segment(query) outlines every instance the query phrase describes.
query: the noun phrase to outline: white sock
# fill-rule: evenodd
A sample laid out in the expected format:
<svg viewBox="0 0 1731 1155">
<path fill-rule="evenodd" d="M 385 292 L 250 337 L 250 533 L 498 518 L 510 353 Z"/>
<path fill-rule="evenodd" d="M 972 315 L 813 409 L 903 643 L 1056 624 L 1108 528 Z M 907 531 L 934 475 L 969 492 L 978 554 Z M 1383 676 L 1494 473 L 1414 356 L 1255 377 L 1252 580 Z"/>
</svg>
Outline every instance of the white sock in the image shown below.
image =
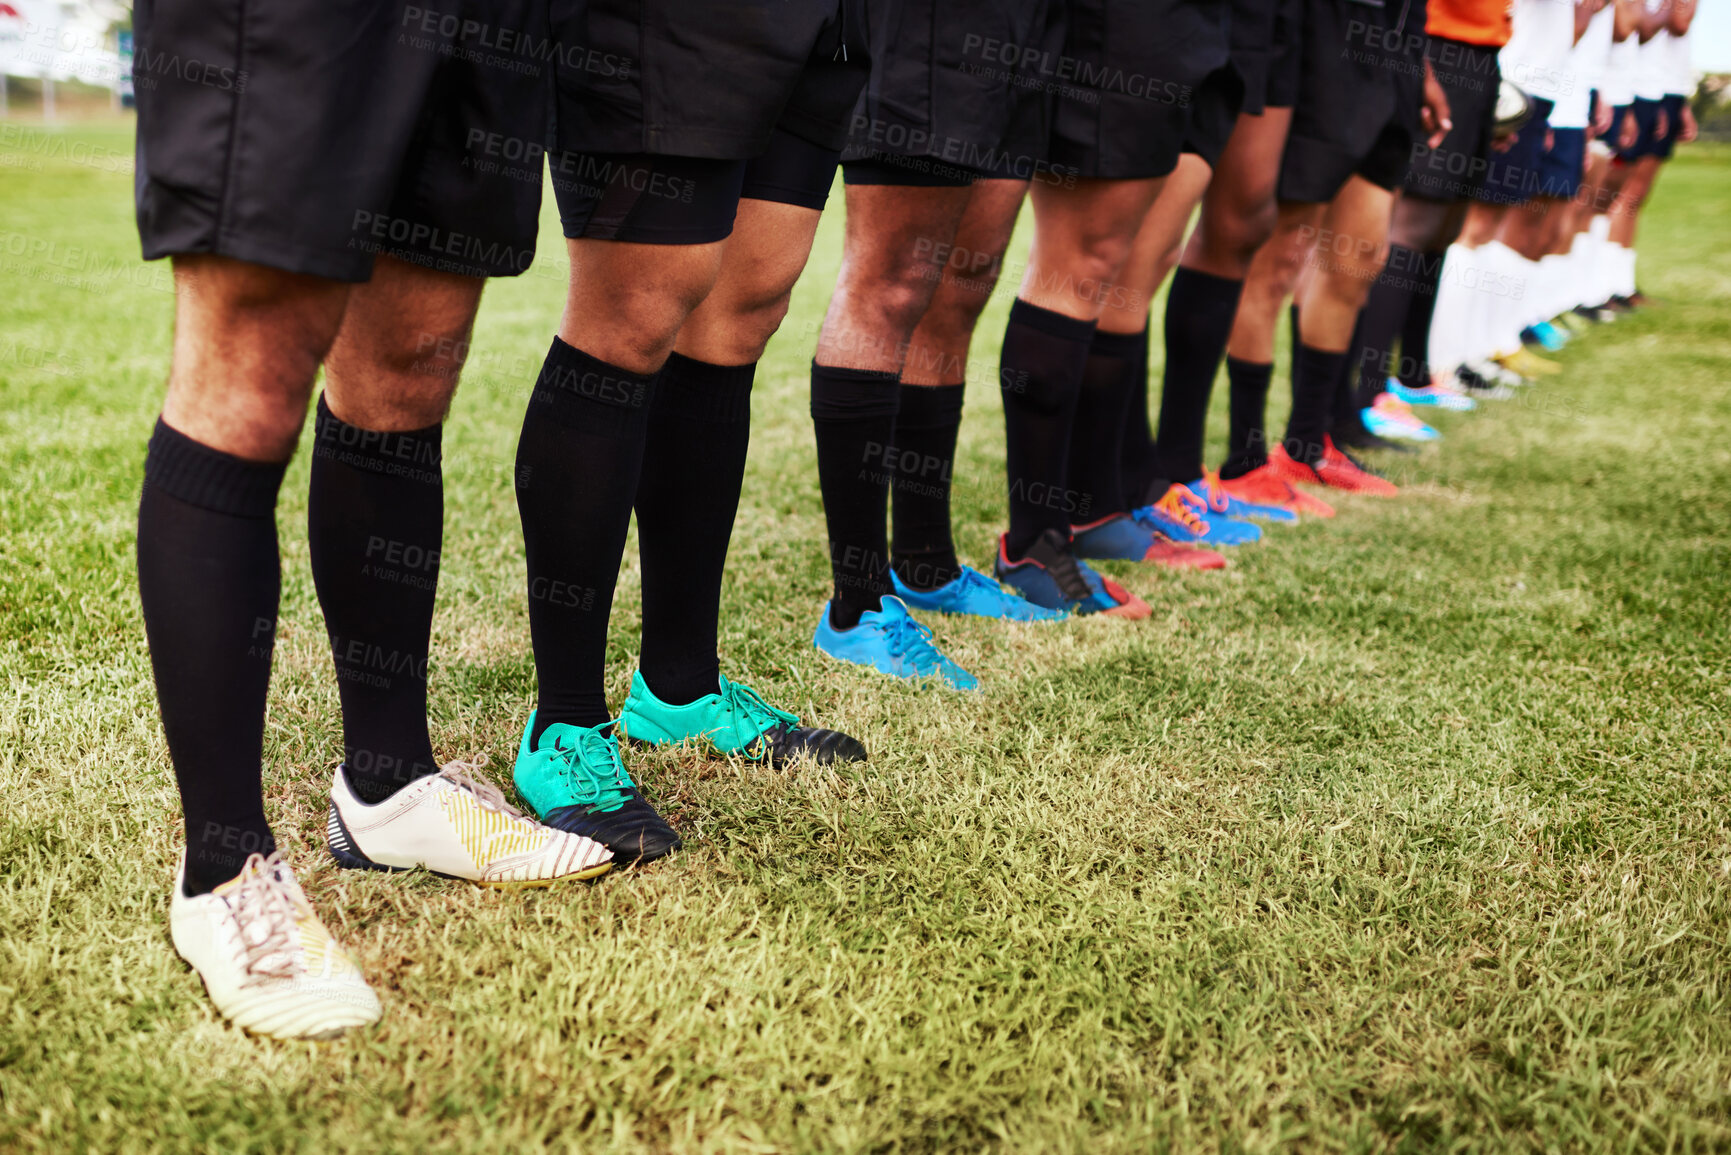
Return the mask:
<svg viewBox="0 0 1731 1155">
<path fill-rule="evenodd" d="M 1496 240 L 1479 247 L 1481 276 L 1472 311 L 1472 332 L 1469 348 L 1474 359 L 1488 358 L 1506 350 L 1499 348 L 1500 330 L 1497 320 L 1498 309 L 1506 311 L 1519 306 L 1519 295 L 1525 288 L 1513 283 L 1504 259 L 1508 249 Z"/>
<path fill-rule="evenodd" d="M 1560 317 L 1576 304 L 1568 299 L 1568 271 L 1570 267 L 1567 253 L 1549 253 L 1539 262 L 1544 276 L 1544 319 L 1548 320 L 1552 317 Z"/>
<path fill-rule="evenodd" d="M 1426 356 L 1434 370 L 1446 373 L 1463 360 L 1464 328 L 1474 291 L 1468 285 L 1476 285 L 1477 251 L 1455 242 L 1447 250 L 1438 289 Z"/>
<path fill-rule="evenodd" d="M 1499 298 L 1487 312 L 1489 327 L 1487 346 L 1496 354 L 1515 352 L 1521 347 L 1520 332 L 1527 325 L 1536 292 L 1536 262 L 1531 262 L 1500 241 L 1494 241 L 1485 246 L 1494 268 L 1502 279 L 1501 286 L 1506 289 L 1507 296 Z"/>
<path fill-rule="evenodd" d="M 1567 300 L 1565 308 L 1570 310 L 1590 303 L 1592 294 L 1595 242 L 1588 232 L 1582 231 L 1573 237 L 1566 261 L 1564 289 Z"/>
</svg>

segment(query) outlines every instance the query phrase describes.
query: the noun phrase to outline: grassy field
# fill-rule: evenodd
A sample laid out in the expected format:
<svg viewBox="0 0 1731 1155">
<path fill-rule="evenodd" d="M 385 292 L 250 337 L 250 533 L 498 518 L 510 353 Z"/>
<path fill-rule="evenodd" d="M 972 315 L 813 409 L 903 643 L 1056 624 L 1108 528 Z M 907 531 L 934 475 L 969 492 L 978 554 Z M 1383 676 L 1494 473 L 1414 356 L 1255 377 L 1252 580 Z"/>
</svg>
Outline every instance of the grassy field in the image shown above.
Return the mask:
<svg viewBox="0 0 1731 1155">
<path fill-rule="evenodd" d="M 1731 1150 L 1731 443 L 1731 148 L 1692 148 L 1665 172 L 1642 233 L 1642 285 L 1668 304 L 1594 333 L 1564 355 L 1567 376 L 1481 414 L 1442 417 L 1447 441 L 1399 470 L 1407 496 L 1389 504 L 1343 497 L 1338 519 L 1276 530 L 1219 574 L 1113 571 L 1155 606 L 1148 623 L 1085 621 L 1038 629 L 937 621 L 939 640 L 985 682 L 977 698 L 923 693 L 828 662 L 809 643 L 828 578 L 803 371 L 838 260 L 841 217 L 833 212 L 757 384 L 753 452 L 726 591 L 723 665 L 777 702 L 863 737 L 875 757 L 858 768 L 778 772 L 679 755 L 632 761 L 689 846 L 653 868 L 539 894 L 494 894 L 429 877 L 339 874 L 323 852 L 323 796 L 340 749 L 337 696 L 306 559 L 304 452 L 283 491 L 284 603 L 267 742 L 267 811 L 322 915 L 362 959 L 387 1008 L 379 1028 L 331 1045 L 263 1043 L 222 1025 L 165 933 L 180 818 L 149 676 L 131 563 L 143 446 L 166 379 L 171 313 L 167 268 L 139 264 L 130 208 L 130 124 L 102 121 L 59 132 L 0 123 L 0 786 L 12 800 L 0 818 L 0 1148 L 9 1151 L 800 1150 Z M 501 783 L 534 691 L 510 464 L 525 395 L 561 305 L 563 260 L 546 251 L 528 276 L 490 288 L 447 438 L 447 529 L 432 681 L 435 746 L 443 757 L 488 755 Z M 955 504 L 964 553 L 983 563 L 1002 517 L 1002 422 L 988 368 L 971 388 Z M 639 604 L 631 572 L 614 617 L 609 685 L 622 701 L 634 660 Z M 975 356 L 991 367 L 1010 296 L 999 293 Z M 1217 396 L 1210 460 L 1224 439 L 1224 398 Z"/>
</svg>

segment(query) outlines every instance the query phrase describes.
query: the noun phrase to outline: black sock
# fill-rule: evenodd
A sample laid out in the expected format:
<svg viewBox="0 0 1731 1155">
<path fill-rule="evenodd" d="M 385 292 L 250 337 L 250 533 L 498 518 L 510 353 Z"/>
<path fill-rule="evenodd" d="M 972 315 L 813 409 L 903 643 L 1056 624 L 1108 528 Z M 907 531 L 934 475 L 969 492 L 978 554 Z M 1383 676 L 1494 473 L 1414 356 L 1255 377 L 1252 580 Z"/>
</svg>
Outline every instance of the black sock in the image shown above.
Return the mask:
<svg viewBox="0 0 1731 1155">
<path fill-rule="evenodd" d="M 1311 465 L 1321 458 L 1323 451 L 1323 438 L 1327 433 L 1332 411 L 1332 402 L 1339 382 L 1342 364 L 1348 355 L 1344 352 L 1328 352 L 1300 343 L 1295 354 L 1292 371 L 1293 402 L 1284 440 L 1286 451 L 1296 461 Z"/>
<path fill-rule="evenodd" d="M 888 577 L 889 553 L 886 527 L 890 469 L 884 458 L 894 442 L 900 387 L 896 373 L 820 366 L 814 360 L 811 371 L 811 412 L 815 429 L 819 476 L 828 533 L 834 592 L 829 610 L 831 623 L 840 630 L 854 627 L 864 613 L 881 609 L 881 597 L 894 591 Z"/>
<path fill-rule="evenodd" d="M 962 413 L 965 388 L 963 384 L 931 386 L 901 384 L 899 407 L 894 426 L 895 472 L 892 482 L 892 559 L 896 572 L 907 585 L 920 590 L 936 589 L 960 577 L 961 567 L 955 552 L 951 530 L 950 503 L 956 445 Z"/>
<path fill-rule="evenodd" d="M 428 656 L 442 538 L 441 426 L 400 433 L 380 433 L 351 426 L 333 415 L 322 395 L 317 403 L 308 513 L 311 567 L 332 648 L 342 706 L 345 772 L 352 789 L 363 802 L 377 803 L 416 778 L 437 772 L 426 719 Z"/>
<path fill-rule="evenodd" d="M 1386 377 L 1393 369 L 1393 353 L 1395 342 L 1413 302 L 1413 292 L 1410 272 L 1417 254 L 1401 246 L 1391 246 L 1389 261 L 1372 287 L 1359 319 L 1349 361 L 1359 371 L 1359 383 L 1353 400 L 1357 408 L 1370 407 L 1383 389 Z"/>
<path fill-rule="evenodd" d="M 1398 378 L 1408 388 L 1421 388 L 1431 384 L 1431 367 L 1428 362 L 1428 348 L 1445 256 L 1444 252 L 1425 252 L 1414 256 L 1414 267 L 1409 279 L 1412 283 L 1411 295 L 1402 326 Z"/>
<path fill-rule="evenodd" d="M 1144 497 L 1149 490 L 1156 487 L 1160 472 L 1157 461 L 1153 430 L 1150 423 L 1148 387 L 1149 369 L 1149 330 L 1146 325 L 1137 335 L 1136 365 L 1132 371 L 1130 388 L 1126 403 L 1120 459 L 1120 474 L 1123 485 L 1123 508 L 1134 509 L 1149 502 Z"/>
<path fill-rule="evenodd" d="M 1164 320 L 1165 361 L 1157 444 L 1159 470 L 1166 476 L 1186 483 L 1203 476 L 1203 447 L 1211 388 L 1229 339 L 1244 281 L 1219 277 L 1180 266 L 1173 277 Z"/>
<path fill-rule="evenodd" d="M 685 705 L 718 691 L 718 618 L 726 556 L 743 480 L 750 432 L 750 397 L 756 365 L 720 366 L 672 353 L 656 381 L 635 504 L 638 522 L 643 598 L 640 672 L 654 695 L 671 705 Z"/>
<path fill-rule="evenodd" d="M 198 443 L 158 421 L 149 445 L 137 527 L 137 565 L 143 616 L 162 720 L 181 798 L 187 843 L 184 893 L 196 897 L 237 875 L 251 853 L 271 854 L 275 844 L 263 813 L 261 775 L 264 723 L 280 585 L 275 506 L 286 465 L 246 461 Z"/>
<path fill-rule="evenodd" d="M 526 547 L 530 625 L 538 683 L 536 726 L 532 742 L 553 722 L 593 728 L 609 719 L 603 684 L 609 615 L 638 482 L 652 392 L 651 378 L 612 366 L 555 338 L 527 406 L 515 463 L 515 487 Z"/>
<path fill-rule="evenodd" d="M 1346 356 L 1342 358 L 1336 373 L 1335 383 L 1331 395 L 1330 429 L 1364 432 L 1358 409 L 1353 381 L 1354 356 L 1359 352 L 1364 338 L 1365 314 L 1362 308 L 1355 323 L 1353 336 Z"/>
<path fill-rule="evenodd" d="M 1067 472 L 1070 436 L 1082 376 L 1096 323 L 1077 319 L 1017 299 L 1012 306 L 1002 346 L 1000 379 L 1005 413 L 1009 502 L 1008 553 L 1012 559 L 1020 559 L 1047 528 L 1059 530 L 1067 539 L 1071 520 L 1086 521 L 1090 515 L 1068 491 Z"/>
<path fill-rule="evenodd" d="M 1077 513 L 1070 519 L 1077 525 L 1093 522 L 1127 509 L 1127 487 L 1121 473 L 1122 441 L 1131 434 L 1125 429 L 1144 334 L 1122 334 L 1096 329 L 1092 336 L 1079 387 L 1068 453 L 1068 487 L 1076 496 Z"/>
<path fill-rule="evenodd" d="M 1234 479 L 1265 464 L 1267 459 L 1268 440 L 1265 428 L 1266 401 L 1272 378 L 1273 364 L 1244 361 L 1228 356 L 1226 362 L 1229 386 L 1229 435 L 1228 456 L 1220 471 L 1221 478 Z"/>
</svg>

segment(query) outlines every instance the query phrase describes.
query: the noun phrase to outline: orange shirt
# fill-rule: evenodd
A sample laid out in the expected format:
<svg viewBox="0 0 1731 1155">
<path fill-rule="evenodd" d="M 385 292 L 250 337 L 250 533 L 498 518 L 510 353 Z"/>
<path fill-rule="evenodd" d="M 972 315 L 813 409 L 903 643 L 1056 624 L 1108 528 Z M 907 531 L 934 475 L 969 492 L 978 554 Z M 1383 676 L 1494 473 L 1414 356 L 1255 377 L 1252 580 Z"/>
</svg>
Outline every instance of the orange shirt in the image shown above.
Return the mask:
<svg viewBox="0 0 1731 1155">
<path fill-rule="evenodd" d="M 1426 30 L 1428 34 L 1479 46 L 1500 47 L 1507 43 L 1511 34 L 1511 0 L 1429 0 Z"/>
</svg>

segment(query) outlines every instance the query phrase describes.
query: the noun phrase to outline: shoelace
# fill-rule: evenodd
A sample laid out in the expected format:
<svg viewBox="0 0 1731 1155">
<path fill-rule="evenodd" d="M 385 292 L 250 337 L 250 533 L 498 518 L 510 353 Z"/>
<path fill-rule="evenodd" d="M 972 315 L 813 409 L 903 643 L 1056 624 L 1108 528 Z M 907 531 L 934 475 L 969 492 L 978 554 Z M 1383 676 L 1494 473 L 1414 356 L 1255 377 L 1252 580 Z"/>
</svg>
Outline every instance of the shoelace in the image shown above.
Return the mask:
<svg viewBox="0 0 1731 1155">
<path fill-rule="evenodd" d="M 768 704 L 755 690 L 736 682 L 725 681 L 724 700 L 734 721 L 736 730 L 745 728 L 738 725 L 742 719 L 762 737 L 779 727 L 796 727 L 799 721 L 798 716 Z"/>
<path fill-rule="evenodd" d="M 296 899 L 281 879 L 281 872 L 287 869 L 278 850 L 267 857 L 256 853 L 249 856 L 242 868 L 236 888 L 227 896 L 230 909 L 239 929 L 243 951 L 243 967 L 248 976 L 242 986 L 249 986 L 275 979 L 292 979 L 300 970 L 298 958 L 292 947 L 292 933 L 297 913 Z"/>
<path fill-rule="evenodd" d="M 1222 491 L 1217 471 L 1205 470 L 1204 475 L 1204 485 L 1206 492 L 1206 501 L 1209 509 L 1220 514 L 1225 514 L 1229 511 L 1231 503 L 1230 497 Z"/>
<path fill-rule="evenodd" d="M 1155 508 L 1166 514 L 1185 528 L 1199 536 L 1206 536 L 1210 527 L 1200 515 L 1197 507 L 1206 508 L 1205 503 L 1184 485 L 1174 483 L 1156 504 Z"/>
<path fill-rule="evenodd" d="M 971 568 L 963 566 L 961 579 L 964 593 L 969 589 L 977 589 L 1002 596 L 1004 592 L 1002 587 L 998 582 Z"/>
<path fill-rule="evenodd" d="M 890 655 L 897 658 L 908 657 L 917 671 L 926 672 L 939 666 L 943 660 L 941 653 L 931 644 L 932 630 L 908 616 L 904 615 L 894 619 L 886 640 Z"/>
<path fill-rule="evenodd" d="M 577 745 L 570 747 L 555 744 L 555 749 L 561 757 L 567 778 L 581 778 L 588 791 L 577 799 L 580 803 L 614 808 L 623 803 L 627 795 L 635 790 L 635 785 L 626 772 L 619 757 L 617 740 L 610 735 L 603 736 L 596 728 L 572 727 L 580 736 Z M 592 770 L 595 765 L 606 765 L 611 771 L 610 779 Z"/>
<path fill-rule="evenodd" d="M 1046 565 L 1047 571 L 1054 579 L 1064 597 L 1072 601 L 1084 601 L 1093 596 L 1093 591 L 1074 556 L 1067 551 L 1056 553 Z"/>
<path fill-rule="evenodd" d="M 499 812 L 518 820 L 526 820 L 524 814 L 507 802 L 503 793 L 496 785 L 473 775 L 487 764 L 489 755 L 482 753 L 474 762 L 454 761 L 441 766 L 440 776 L 473 795 L 483 808 Z"/>
</svg>

